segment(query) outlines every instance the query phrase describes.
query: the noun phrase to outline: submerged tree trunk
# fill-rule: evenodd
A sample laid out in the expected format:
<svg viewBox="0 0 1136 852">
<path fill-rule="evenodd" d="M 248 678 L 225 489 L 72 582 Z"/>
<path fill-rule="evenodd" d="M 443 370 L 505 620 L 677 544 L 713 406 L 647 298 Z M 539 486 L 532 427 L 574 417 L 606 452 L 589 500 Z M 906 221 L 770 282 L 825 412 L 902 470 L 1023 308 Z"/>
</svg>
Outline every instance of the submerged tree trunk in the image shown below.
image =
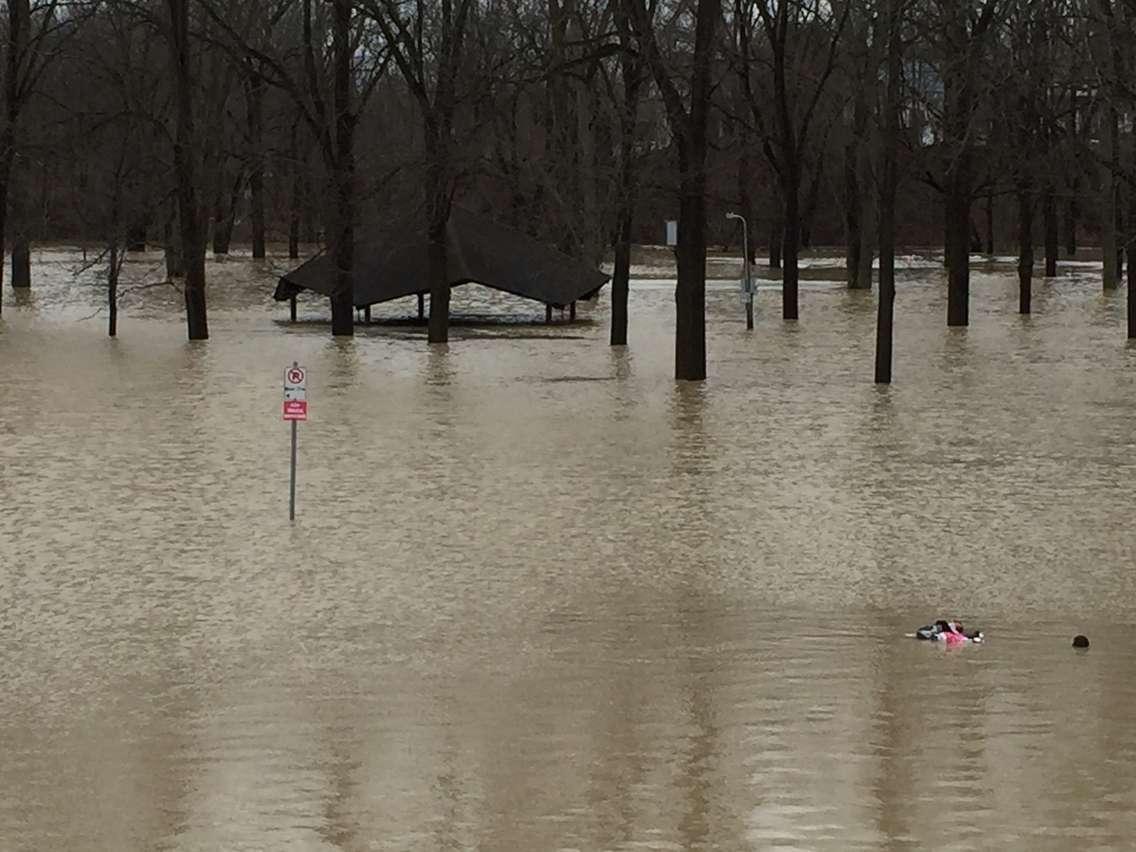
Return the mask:
<svg viewBox="0 0 1136 852">
<path fill-rule="evenodd" d="M 782 275 L 783 320 L 797 320 L 799 316 L 799 258 L 800 224 L 798 192 L 799 176 L 789 173 L 781 191 L 785 202 L 784 210 L 783 264 Z M 792 171 L 792 166 L 786 164 L 787 173 Z"/>
<path fill-rule="evenodd" d="M 168 0 L 171 17 L 171 50 L 174 67 L 174 91 L 176 106 L 176 126 L 174 148 L 174 166 L 177 188 L 182 254 L 185 271 L 184 291 L 188 338 L 192 340 L 208 339 L 205 285 L 205 242 L 197 196 L 197 187 L 194 163 L 195 130 L 193 112 L 193 92 L 190 65 L 189 0 Z"/>
<path fill-rule="evenodd" d="M 1031 186 L 1026 182 L 1019 182 L 1017 189 L 1018 217 L 1018 239 L 1019 249 L 1018 266 L 1019 288 L 1019 313 L 1025 315 L 1031 314 L 1032 290 L 1032 279 L 1034 260 L 1033 237 L 1033 200 Z"/>
<path fill-rule="evenodd" d="M 773 269 L 780 269 L 782 266 L 782 254 L 784 230 L 784 223 L 779 216 L 772 219 L 770 225 L 769 248 L 769 266 Z"/>
<path fill-rule="evenodd" d="M 681 167 L 682 179 L 677 256 L 675 375 L 678 380 L 703 380 L 706 375 L 705 344 L 705 230 L 706 222 L 705 199 L 705 126 L 703 123 L 701 145 L 695 140 Z"/>
<path fill-rule="evenodd" d="M 1136 193 L 1130 190 L 1129 199 L 1130 225 L 1127 246 L 1127 335 L 1129 340 L 1136 339 Z"/>
<path fill-rule="evenodd" d="M 336 285 L 331 299 L 332 331 L 333 336 L 354 336 L 353 285 L 354 245 L 354 194 L 353 190 L 354 164 L 353 148 L 354 116 L 351 110 L 351 71 L 352 49 L 350 36 L 351 0 L 333 0 L 333 101 L 335 120 L 333 227 L 333 256 L 336 266 Z"/>
<path fill-rule="evenodd" d="M 877 248 L 877 230 L 878 226 L 876 206 L 872 193 L 865 192 L 863 196 L 863 204 L 861 212 L 861 231 L 860 268 L 857 278 L 859 286 L 863 289 L 871 289 L 873 280 L 873 262 Z"/>
<path fill-rule="evenodd" d="M 610 336 L 610 346 L 622 346 L 627 344 L 631 226 L 631 211 L 629 206 L 620 210 L 617 236 L 614 253 L 614 264 L 611 295 L 612 301 L 612 320 Z"/>
<path fill-rule="evenodd" d="M 213 237 L 213 251 L 215 255 L 227 255 L 230 249 L 235 223 L 236 212 L 244 182 L 243 172 L 239 172 L 232 185 L 227 199 L 223 193 L 223 187 L 218 190 L 218 199 L 215 210 Z"/>
<path fill-rule="evenodd" d="M 13 239 L 11 254 L 12 276 L 11 286 L 15 289 L 27 289 L 31 286 L 30 263 L 31 250 L 29 238 L 19 228 Z"/>
<path fill-rule="evenodd" d="M 164 257 L 167 280 L 183 277 L 185 273 L 183 260 L 181 255 L 179 238 L 175 233 L 175 226 L 177 218 L 176 205 L 171 210 L 163 225 Z"/>
<path fill-rule="evenodd" d="M 880 171 L 878 217 L 880 266 L 875 365 L 875 383 L 889 384 L 892 378 L 894 309 L 895 291 L 895 206 L 898 180 L 896 160 L 898 152 L 901 100 L 900 88 L 902 67 L 899 12 L 903 0 L 889 0 L 886 6 L 887 20 L 887 79 L 883 109 L 883 136 Z"/>
<path fill-rule="evenodd" d="M 946 257 L 948 272 L 948 326 L 967 326 L 969 321 L 969 259 L 970 237 L 970 195 L 969 182 L 965 163 L 957 162 L 954 173 L 949 176 L 946 203 Z M 960 154 L 959 161 L 963 160 L 966 155 Z"/>
<path fill-rule="evenodd" d="M 994 220 L 993 197 L 993 193 L 987 193 L 985 200 L 985 213 L 986 231 L 985 254 L 992 257 L 995 253 L 995 233 Z"/>
<path fill-rule="evenodd" d="M 108 266 L 108 336 L 117 337 L 117 295 L 120 267 L 117 241 L 112 238 L 107 247 L 109 261 Z"/>
<path fill-rule="evenodd" d="M 127 251 L 132 252 L 145 252 L 147 243 L 147 224 L 144 220 L 131 226 L 127 234 Z"/>
<path fill-rule="evenodd" d="M 1066 257 L 1074 257 L 1077 250 L 1077 239 L 1076 234 L 1079 215 L 1079 208 L 1077 198 L 1079 180 L 1074 179 L 1065 207 L 1064 223 L 1064 238 Z"/>
<path fill-rule="evenodd" d="M 20 94 L 20 71 L 27 52 L 27 44 L 30 32 L 30 0 L 11 0 L 7 4 L 7 39 L 4 72 L 4 96 L 5 104 L 0 131 L 0 286 L 3 282 L 3 252 L 7 241 L 8 215 L 16 147 L 16 132 L 22 101 Z M 4 300 L 0 296 L 0 307 Z"/>
<path fill-rule="evenodd" d="M 1117 174 L 1118 160 L 1118 115 L 1116 107 L 1110 104 L 1105 111 L 1105 125 L 1103 132 L 1106 162 L 1102 174 L 1101 236 L 1103 272 L 1103 286 L 1105 290 L 1112 290 L 1119 286 L 1117 218 L 1118 208 L 1117 204 L 1118 188 Z"/>
<path fill-rule="evenodd" d="M 619 202 L 617 215 L 611 296 L 612 300 L 612 317 L 610 335 L 610 346 L 622 346 L 627 344 L 631 238 L 637 186 L 634 153 L 635 134 L 643 76 L 643 70 L 639 60 L 632 52 L 631 28 L 623 4 L 617 4 L 615 19 L 623 49 L 620 55 L 620 68 L 623 85 L 623 99 L 620 121 Z"/>
<path fill-rule="evenodd" d="M 861 223 L 861 207 L 858 171 L 858 150 L 859 140 L 854 131 L 844 147 L 843 157 L 844 179 L 844 214 L 846 253 L 845 259 L 847 284 L 850 289 L 863 289 L 871 285 L 860 283 L 862 242 Z M 860 109 L 860 98 L 857 96 L 856 109 Z"/>
<path fill-rule="evenodd" d="M 6 174 L 7 170 L 4 164 L 0 160 L 0 290 L 2 290 L 4 275 L 3 253 L 5 241 L 7 218 L 7 205 L 8 187 Z M 2 310 L 3 298 L 0 294 L 0 316 L 2 316 Z M 0 157 L 4 156 L 0 151 Z"/>
<path fill-rule="evenodd" d="M 1046 182 L 1043 198 L 1043 216 L 1045 267 L 1045 277 L 1053 277 L 1057 276 L 1058 244 L 1058 223 L 1054 188 L 1051 182 Z"/>
<path fill-rule="evenodd" d="M 8 176 L 10 172 L 10 163 L 6 161 L 11 147 L 6 147 L 4 140 L 0 139 L 0 289 L 2 289 L 4 273 L 3 253 L 6 239 L 8 196 Z M 0 315 L 2 315 L 3 299 L 0 295 Z M 10 146 L 10 142 L 6 144 Z"/>
<path fill-rule="evenodd" d="M 264 192 L 263 183 L 264 169 L 263 104 L 265 85 L 259 74 L 252 73 L 247 85 L 247 97 L 250 143 L 251 147 L 249 169 L 250 215 L 252 234 L 252 258 L 257 259 L 264 259 L 266 254 Z"/>
<path fill-rule="evenodd" d="M 212 240 L 212 250 L 215 255 L 227 255 L 229 251 L 234 224 L 234 213 L 230 210 L 226 211 L 220 204 L 216 209 L 215 213 Z"/>
<path fill-rule="evenodd" d="M 636 0 L 627 6 L 633 10 L 632 22 L 658 87 L 662 92 L 671 132 L 676 140 L 679 164 L 680 210 L 678 227 L 676 305 L 675 374 L 676 380 L 704 380 L 706 375 L 705 329 L 706 185 L 707 126 L 713 89 L 711 77 L 715 43 L 715 30 L 721 15 L 721 0 L 697 0 L 692 68 L 689 88 L 689 111 L 683 104 L 683 98 L 673 81 L 671 71 L 659 50 L 646 2 Z"/>
<path fill-rule="evenodd" d="M 20 176 L 10 175 L 9 180 L 10 190 L 10 217 L 13 228 L 11 254 L 11 285 L 13 289 L 25 290 L 31 288 L 30 259 L 30 239 L 28 231 L 29 209 L 27 194 L 26 176 L 22 173 Z M 14 158 L 13 168 L 25 173 L 27 168 L 21 168 L 20 158 Z"/>
<path fill-rule="evenodd" d="M 450 291 L 447 263 L 447 228 L 450 212 L 448 169 L 448 130 L 435 125 L 427 128 L 427 194 L 428 261 L 430 294 L 430 307 L 428 325 L 428 343 L 448 343 Z"/>
</svg>

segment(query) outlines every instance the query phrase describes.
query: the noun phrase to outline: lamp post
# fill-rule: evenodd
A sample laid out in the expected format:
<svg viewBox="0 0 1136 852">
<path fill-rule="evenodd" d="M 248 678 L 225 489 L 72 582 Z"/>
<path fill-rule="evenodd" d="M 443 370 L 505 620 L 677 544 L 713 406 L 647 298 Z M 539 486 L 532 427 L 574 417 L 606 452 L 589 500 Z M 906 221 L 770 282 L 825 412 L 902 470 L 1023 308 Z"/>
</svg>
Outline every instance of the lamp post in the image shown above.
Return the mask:
<svg viewBox="0 0 1136 852">
<path fill-rule="evenodd" d="M 729 211 L 726 215 L 727 220 L 740 220 L 743 227 L 743 261 L 744 269 L 743 292 L 746 298 L 746 324 L 747 330 L 753 330 L 753 289 L 750 272 L 750 256 L 748 248 L 748 224 L 744 216 Z"/>
</svg>

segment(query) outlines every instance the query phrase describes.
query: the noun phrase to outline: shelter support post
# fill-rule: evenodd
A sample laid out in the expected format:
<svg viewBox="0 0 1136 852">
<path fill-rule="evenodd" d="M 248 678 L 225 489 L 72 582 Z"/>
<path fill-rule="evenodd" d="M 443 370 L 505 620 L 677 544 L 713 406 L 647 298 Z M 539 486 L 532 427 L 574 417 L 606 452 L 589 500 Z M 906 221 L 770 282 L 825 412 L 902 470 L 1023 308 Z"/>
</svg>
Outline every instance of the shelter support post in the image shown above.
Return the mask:
<svg viewBox="0 0 1136 852">
<path fill-rule="evenodd" d="M 576 303 L 574 300 L 570 305 L 570 313 L 569 318 L 571 322 L 576 322 Z"/>
<path fill-rule="evenodd" d="M 552 305 L 546 303 L 545 320 L 545 324 L 551 324 L 552 320 Z"/>
<path fill-rule="evenodd" d="M 371 306 L 367 305 L 364 309 L 364 321 L 368 324 L 370 324 L 372 320 L 371 310 Z"/>
<path fill-rule="evenodd" d="M 423 320 L 425 317 L 425 302 L 423 293 L 417 293 L 417 316 L 419 320 Z"/>
<path fill-rule="evenodd" d="M 297 297 L 293 295 L 290 299 L 290 318 L 291 322 L 297 322 Z"/>
</svg>

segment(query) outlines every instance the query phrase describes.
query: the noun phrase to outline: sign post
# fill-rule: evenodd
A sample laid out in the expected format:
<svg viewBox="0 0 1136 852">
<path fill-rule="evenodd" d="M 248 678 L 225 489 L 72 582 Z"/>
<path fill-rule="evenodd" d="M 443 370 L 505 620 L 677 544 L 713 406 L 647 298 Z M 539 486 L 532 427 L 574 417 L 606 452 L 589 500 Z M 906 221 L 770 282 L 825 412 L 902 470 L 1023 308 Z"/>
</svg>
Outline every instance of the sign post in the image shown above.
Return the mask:
<svg viewBox="0 0 1136 852">
<path fill-rule="evenodd" d="M 740 220 L 743 227 L 743 263 L 744 271 L 741 291 L 743 301 L 746 306 L 746 314 L 747 330 L 752 330 L 754 326 L 753 311 L 753 301 L 755 290 L 751 277 L 750 268 L 750 257 L 748 243 L 748 224 L 744 216 L 729 211 L 725 217 L 730 220 Z"/>
<path fill-rule="evenodd" d="M 295 498 L 297 455 L 297 422 L 307 420 L 306 371 L 294 361 L 291 367 L 285 370 L 284 379 L 283 419 L 291 423 L 291 445 L 289 507 L 289 521 L 295 521 Z"/>
</svg>

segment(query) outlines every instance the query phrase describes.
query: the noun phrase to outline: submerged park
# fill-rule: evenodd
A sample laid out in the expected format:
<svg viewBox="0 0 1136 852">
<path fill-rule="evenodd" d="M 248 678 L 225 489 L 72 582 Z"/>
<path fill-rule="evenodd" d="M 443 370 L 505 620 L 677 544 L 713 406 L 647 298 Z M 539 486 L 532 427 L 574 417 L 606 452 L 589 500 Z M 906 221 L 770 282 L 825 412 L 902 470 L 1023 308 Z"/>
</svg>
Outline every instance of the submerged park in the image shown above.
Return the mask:
<svg viewBox="0 0 1136 852">
<path fill-rule="evenodd" d="M 0 289 L 0 849 L 1123 849 L 1136 829 L 1134 705 L 1136 378 L 1131 71 L 1120 48 L 1135 22 L 1126 6 L 872 1 L 833 5 L 609 2 L 532 4 L 363 0 L 229 4 L 206 0 L 98 4 L 16 0 L 4 8 L 0 169 L 6 273 Z M 280 417 L 287 368 L 302 365 L 307 420 L 291 426 Z M 942 618 L 983 642 L 916 641 L 913 632 Z M 289 519 L 290 427 L 296 437 L 295 518 Z"/>
</svg>

